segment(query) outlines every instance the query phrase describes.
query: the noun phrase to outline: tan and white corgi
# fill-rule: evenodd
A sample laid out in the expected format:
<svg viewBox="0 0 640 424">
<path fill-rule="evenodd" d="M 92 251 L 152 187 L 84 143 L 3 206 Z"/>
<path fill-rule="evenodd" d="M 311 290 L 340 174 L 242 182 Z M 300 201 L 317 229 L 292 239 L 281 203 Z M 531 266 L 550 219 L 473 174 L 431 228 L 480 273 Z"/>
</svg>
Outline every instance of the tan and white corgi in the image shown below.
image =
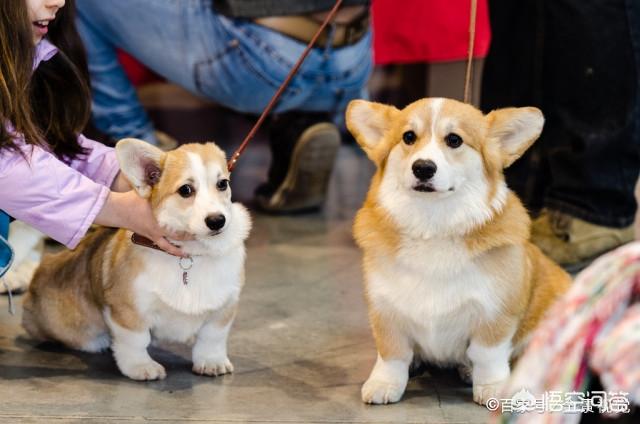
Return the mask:
<svg viewBox="0 0 640 424">
<path fill-rule="evenodd" d="M 166 153 L 140 140 L 126 139 L 117 144 L 116 150 L 121 169 L 139 195 L 148 199 L 159 224 L 174 231 L 194 235 L 194 240 L 181 242 L 182 250 L 192 257 L 180 259 L 161 251 L 131 243 L 131 231 L 101 228 L 87 236 L 76 249 L 46 256 L 35 275 L 24 303 L 23 325 L 32 336 L 39 339 L 59 341 L 72 348 L 90 352 L 102 351 L 110 346 L 121 373 L 135 380 L 163 379 L 166 375 L 164 367 L 152 359 L 146 350 L 153 338 L 192 343 L 193 372 L 204 375 L 218 375 L 231 372 L 233 367 L 227 356 L 227 340 L 244 280 L 245 242 L 251 227 L 250 215 L 243 206 L 232 201 L 225 155 L 215 144 L 188 144 Z"/>
<path fill-rule="evenodd" d="M 420 100 L 401 110 L 386 105 L 359 100 L 350 103 L 346 115 L 348 128 L 377 168 L 365 202 L 355 218 L 354 236 L 362 250 L 366 297 L 370 321 L 378 352 L 377 362 L 362 389 L 363 402 L 378 404 L 397 402 L 405 392 L 410 364 L 414 356 L 438 365 L 456 365 L 471 372 L 474 401 L 483 404 L 497 394 L 510 373 L 510 363 L 526 343 L 528 335 L 550 305 L 570 285 L 570 276 L 529 242 L 530 218 L 518 198 L 506 186 L 503 173 L 540 135 L 545 119 L 537 108 L 510 108 L 493 111 L 486 116 L 472 106 L 451 99 L 433 98 Z"/>
</svg>

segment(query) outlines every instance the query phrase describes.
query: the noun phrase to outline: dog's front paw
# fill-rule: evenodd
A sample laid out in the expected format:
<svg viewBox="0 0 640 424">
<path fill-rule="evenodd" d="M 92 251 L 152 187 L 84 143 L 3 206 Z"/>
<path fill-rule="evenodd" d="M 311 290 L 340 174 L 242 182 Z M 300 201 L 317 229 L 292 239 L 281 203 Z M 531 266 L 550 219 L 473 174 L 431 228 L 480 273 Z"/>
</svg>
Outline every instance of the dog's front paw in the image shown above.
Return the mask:
<svg viewBox="0 0 640 424">
<path fill-rule="evenodd" d="M 223 359 L 205 359 L 194 361 L 193 368 L 192 367 L 193 372 L 199 375 L 216 376 L 222 375 L 233 372 L 234 368 L 232 364 L 228 358 L 224 357 Z"/>
<path fill-rule="evenodd" d="M 501 391 L 507 379 L 495 383 L 487 384 L 473 384 L 473 398 L 475 402 L 483 406 L 486 406 L 488 400 L 492 398 L 499 399 L 501 394 Z"/>
<path fill-rule="evenodd" d="M 144 381 L 153 380 L 161 380 L 166 378 L 166 372 L 163 366 L 152 360 L 146 362 L 122 366 L 119 363 L 121 372 L 126 376 L 134 380 Z"/>
<path fill-rule="evenodd" d="M 366 381 L 362 387 L 361 393 L 363 402 L 370 404 L 385 404 L 398 402 L 404 393 L 405 387 L 404 385 L 399 385 L 384 381 L 376 380 L 370 378 L 370 379 Z"/>
</svg>

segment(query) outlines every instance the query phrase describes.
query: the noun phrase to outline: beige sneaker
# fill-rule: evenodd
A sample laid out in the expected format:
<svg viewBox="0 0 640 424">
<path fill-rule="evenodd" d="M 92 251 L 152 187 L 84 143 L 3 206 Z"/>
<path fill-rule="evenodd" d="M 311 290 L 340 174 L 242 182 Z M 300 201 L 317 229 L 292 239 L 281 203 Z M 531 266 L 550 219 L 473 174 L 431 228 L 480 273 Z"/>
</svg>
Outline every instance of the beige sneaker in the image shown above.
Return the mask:
<svg viewBox="0 0 640 424">
<path fill-rule="evenodd" d="M 594 259 L 602 254 L 634 239 L 634 225 L 624 228 L 615 228 L 596 225 L 585 221 L 556 211 L 544 210 L 540 216 L 532 222 L 532 228 L 531 241 L 539 247 L 542 251 L 559 264 L 572 272 L 582 269 Z"/>
<path fill-rule="evenodd" d="M 168 151 L 173 150 L 178 147 L 179 144 L 176 139 L 164 132 L 157 130 L 154 133 L 154 134 L 158 142 L 158 146 L 157 147 L 164 151 Z"/>
</svg>

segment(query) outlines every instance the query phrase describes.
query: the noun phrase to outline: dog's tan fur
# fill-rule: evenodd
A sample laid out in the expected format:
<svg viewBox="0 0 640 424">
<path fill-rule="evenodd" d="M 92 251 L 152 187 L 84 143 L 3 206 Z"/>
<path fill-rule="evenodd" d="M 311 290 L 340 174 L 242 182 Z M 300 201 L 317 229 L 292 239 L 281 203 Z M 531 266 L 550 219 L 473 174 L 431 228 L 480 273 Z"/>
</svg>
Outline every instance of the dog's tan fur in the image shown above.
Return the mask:
<svg viewBox="0 0 640 424">
<path fill-rule="evenodd" d="M 131 232 L 125 229 L 97 228 L 88 235 L 76 249 L 46 256 L 36 273 L 24 302 L 23 326 L 36 339 L 60 341 L 71 348 L 88 351 L 97 351 L 107 348 L 111 343 L 110 326 L 121 332 L 145 335 L 156 326 L 154 314 L 159 310 L 176 314 L 177 320 L 184 319 L 197 322 L 227 331 L 235 315 L 239 292 L 244 282 L 244 270 L 237 270 L 237 281 L 232 279 L 233 289 L 219 302 L 221 306 L 217 309 L 176 311 L 156 298 L 152 287 L 166 276 L 154 274 L 154 268 L 167 263 L 175 268 L 175 276 L 169 275 L 166 284 L 185 291 L 200 283 L 214 297 L 216 281 L 189 281 L 190 286 L 182 287 L 177 257 L 131 243 Z M 177 205 L 176 211 L 182 212 L 187 208 L 194 210 L 198 197 L 182 198 L 175 193 L 185 182 L 185 178 L 207 180 L 201 175 L 193 175 L 203 169 L 219 169 L 220 178 L 228 178 L 224 153 L 213 144 L 189 144 L 166 154 L 135 141 L 124 146 L 120 154 L 125 160 L 123 171 L 142 196 L 148 198 L 155 215 L 172 215 L 170 201 Z M 248 232 L 248 214 L 239 204 L 230 204 L 230 194 L 221 194 L 223 204 L 229 207 L 227 220 L 235 219 L 240 227 L 240 234 L 228 236 L 234 238 L 223 247 L 240 255 L 240 263 L 244 262 L 244 247 L 242 243 Z M 209 252 L 207 237 L 216 238 L 228 235 L 224 234 L 214 236 L 196 235 L 196 240 L 183 243 L 183 249 L 188 253 L 195 251 L 194 267 L 209 266 L 205 262 L 219 255 Z M 216 358 L 221 363 L 209 364 L 203 358 L 198 365 L 194 357 L 194 371 L 203 374 L 216 374 L 231 371 L 224 346 L 224 358 Z M 164 378 L 164 370 L 155 365 L 138 370 L 132 370 L 123 365 L 116 355 L 121 370 L 130 377 L 136 379 Z M 144 173 L 150 157 L 154 157 L 154 168 L 161 172 L 158 182 L 149 187 L 138 178 Z M 175 334 L 177 340 L 186 341 L 194 335 L 185 329 L 188 334 Z M 202 166 L 191 169 L 195 157 L 200 159 Z M 204 192 L 210 188 L 202 184 L 198 189 Z M 191 231 L 185 227 L 172 229 L 179 231 Z M 147 304 L 157 303 L 152 311 Z M 146 279 L 143 287 L 136 283 Z M 220 277 L 209 273 L 209 279 Z"/>
<path fill-rule="evenodd" d="M 57 340 L 74 349 L 83 350 L 98 336 L 108 331 L 101 311 L 106 307 L 110 308 L 113 320 L 125 329 L 138 330 L 144 328 L 144 320 L 136 311 L 131 284 L 144 269 L 141 257 L 137 254 L 139 250 L 130 242 L 128 231 L 108 228 L 97 228 L 81 242 L 75 250 L 56 253 L 45 257 L 35 275 L 24 301 L 24 316 L 23 325 L 33 335 L 38 335 L 40 339 Z"/>
<path fill-rule="evenodd" d="M 470 301 L 465 308 L 479 308 L 478 318 L 466 323 L 467 346 L 474 343 L 473 355 L 506 343 L 513 360 L 549 306 L 570 285 L 570 276 L 545 256 L 529 242 L 530 218 L 516 195 L 504 188 L 503 169 L 515 161 L 537 138 L 540 131 L 526 126 L 536 124 L 541 128 L 541 113 L 532 108 L 498 110 L 486 116 L 471 106 L 449 100 L 424 99 L 399 110 L 390 106 L 361 101 L 352 101 L 347 112 L 347 126 L 377 168 L 364 204 L 357 214 L 354 225 L 354 236 L 363 253 L 364 284 L 371 325 L 379 357 L 371 376 L 363 388 L 363 400 L 372 404 L 398 401 L 406 384 L 405 368 L 415 351 L 427 360 L 470 366 L 468 357 L 431 357 L 423 351 L 443 349 L 443 346 L 420 346 L 420 334 L 434 324 L 416 321 L 418 315 L 419 304 L 407 301 L 412 296 L 397 292 L 401 289 L 393 278 L 413 278 L 401 256 L 409 249 L 415 249 L 417 257 L 429 264 L 431 252 L 419 250 L 424 246 L 441 247 L 452 268 L 458 268 L 457 257 L 466 262 L 485 277 L 487 303 L 500 306 L 498 313 L 483 315 L 481 301 Z M 394 195 L 381 187 L 391 167 L 403 164 L 430 143 L 437 143 L 452 166 L 463 167 L 472 150 L 462 153 L 453 152 L 445 146 L 444 134 L 454 132 L 462 137 L 466 146 L 479 154 L 486 187 L 486 218 L 472 220 L 463 228 L 442 226 L 442 231 L 413 234 L 383 198 Z M 474 399 L 481 403 L 496 394 L 502 381 L 474 381 Z M 409 193 L 424 204 L 431 198 L 436 209 L 439 198 L 430 193 Z M 402 143 L 403 134 L 408 128 L 416 132 L 418 138 L 413 146 Z M 387 268 L 400 270 L 392 278 L 383 277 Z M 429 281 L 429 275 L 414 275 L 416 281 Z M 434 312 L 434 318 L 447 312 L 447 305 L 441 305 L 444 312 Z M 437 119 L 444 120 L 447 130 L 443 132 Z M 394 304 L 395 298 L 405 299 L 405 305 Z M 427 221 L 434 218 L 426 215 L 421 218 Z M 389 163 L 393 151 L 394 165 Z M 456 309 L 452 306 L 450 313 L 457 314 Z M 404 190 L 399 182 L 397 190 Z M 446 333 L 441 339 L 446 343 Z"/>
</svg>

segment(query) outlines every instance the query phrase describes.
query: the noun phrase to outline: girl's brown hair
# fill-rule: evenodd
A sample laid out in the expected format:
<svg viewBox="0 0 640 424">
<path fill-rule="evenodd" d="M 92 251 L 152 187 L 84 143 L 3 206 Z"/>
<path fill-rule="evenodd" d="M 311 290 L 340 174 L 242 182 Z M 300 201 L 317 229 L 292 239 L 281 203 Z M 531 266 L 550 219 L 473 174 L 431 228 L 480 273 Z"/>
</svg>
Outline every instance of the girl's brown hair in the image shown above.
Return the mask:
<svg viewBox="0 0 640 424">
<path fill-rule="evenodd" d="M 48 38 L 60 51 L 48 61 L 41 62 L 36 70 L 32 70 L 34 51 L 32 25 L 29 19 L 25 0 L 1 0 L 0 5 L 0 150 L 6 148 L 15 149 L 14 134 L 21 133 L 29 144 L 46 144 L 61 160 L 69 161 L 85 152 L 77 141 L 77 136 L 83 130 L 90 116 L 90 97 L 88 71 L 85 53 L 74 23 L 75 13 L 74 0 L 67 0 L 66 5 L 59 10 L 54 21 L 50 23 Z M 14 133 L 8 132 L 7 123 L 13 125 Z"/>
</svg>

